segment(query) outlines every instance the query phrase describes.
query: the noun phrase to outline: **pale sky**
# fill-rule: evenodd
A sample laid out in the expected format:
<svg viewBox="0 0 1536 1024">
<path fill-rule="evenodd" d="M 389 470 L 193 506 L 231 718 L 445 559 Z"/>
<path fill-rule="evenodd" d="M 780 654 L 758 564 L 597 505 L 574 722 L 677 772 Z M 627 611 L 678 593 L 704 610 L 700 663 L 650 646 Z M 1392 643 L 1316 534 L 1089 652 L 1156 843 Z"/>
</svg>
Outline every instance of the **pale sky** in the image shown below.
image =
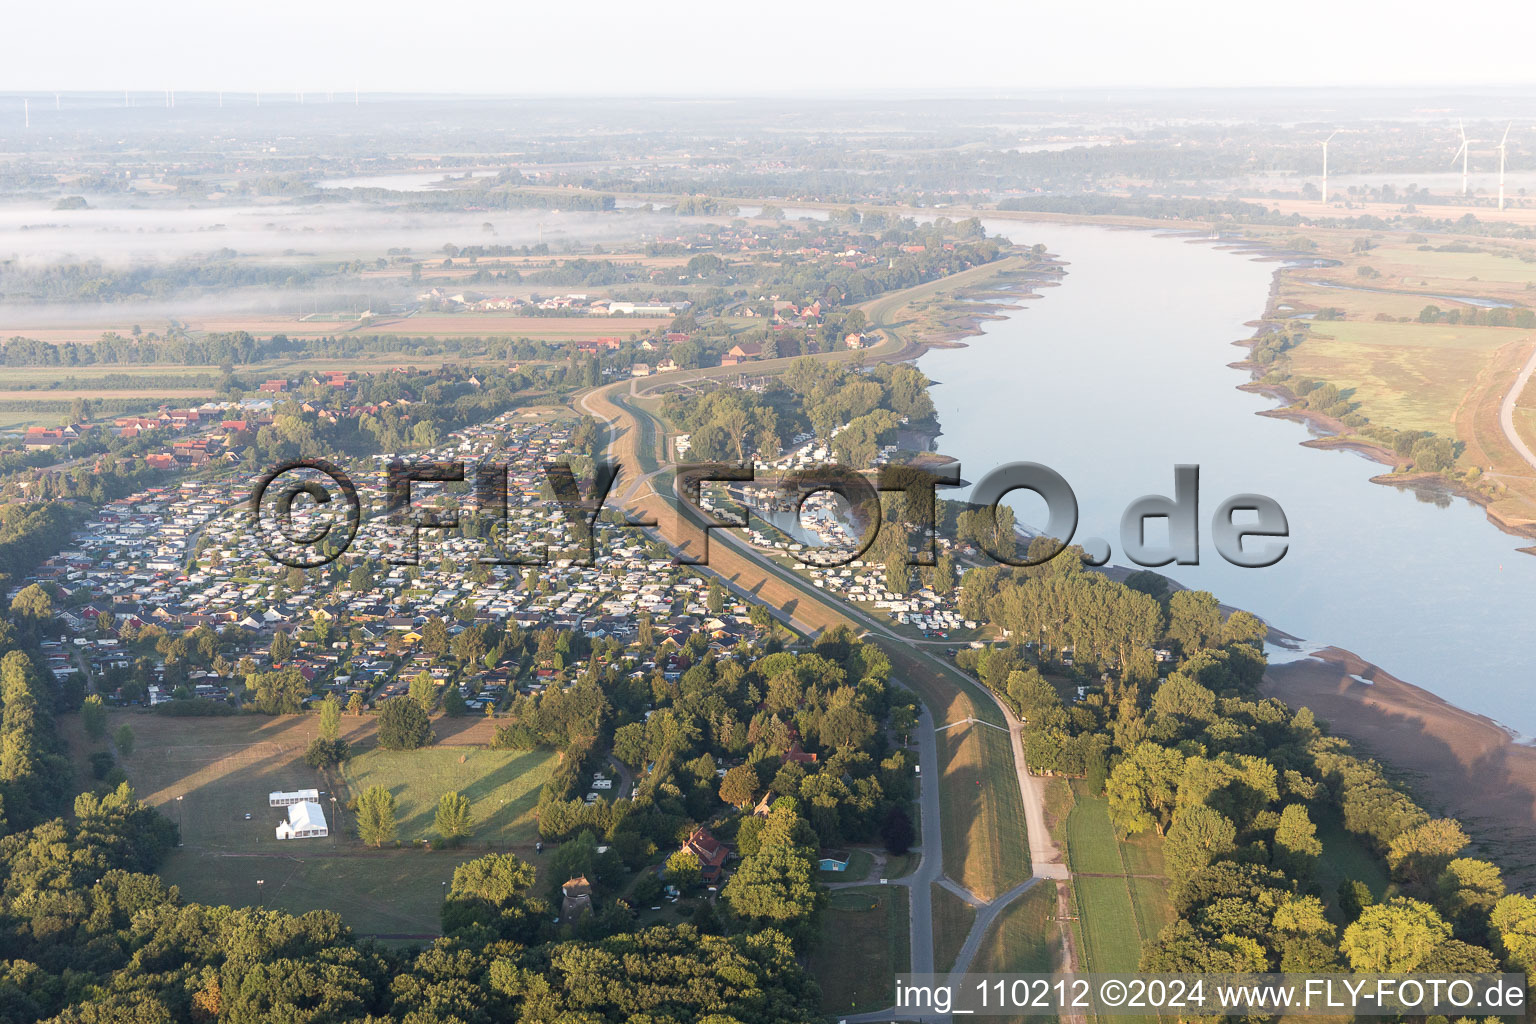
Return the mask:
<svg viewBox="0 0 1536 1024">
<path fill-rule="evenodd" d="M 258 0 L 216 4 L 203 0 L 157 0 L 144 4 L 97 0 L 54 0 L 45 4 L 11 4 L 4 15 L 9 44 L 0 67 L 0 90 L 253 90 L 463 92 L 533 95 L 759 95 L 899 89 L 908 91 L 1299 85 L 1536 85 L 1530 47 L 1536 36 L 1536 5 L 1526 0 L 1443 2 L 1359 0 L 1047 0 L 944 0 L 926 3 L 782 0 L 756 4 L 663 0 L 545 2 L 468 0 L 437 4 L 413 0 Z"/>
</svg>

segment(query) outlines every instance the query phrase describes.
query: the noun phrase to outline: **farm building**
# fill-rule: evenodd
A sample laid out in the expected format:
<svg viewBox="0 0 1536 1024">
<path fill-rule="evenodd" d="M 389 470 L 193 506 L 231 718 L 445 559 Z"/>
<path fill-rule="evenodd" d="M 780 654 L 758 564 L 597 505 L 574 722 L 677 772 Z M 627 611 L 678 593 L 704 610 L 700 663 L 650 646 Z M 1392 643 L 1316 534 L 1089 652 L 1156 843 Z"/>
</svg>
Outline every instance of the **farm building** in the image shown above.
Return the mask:
<svg viewBox="0 0 1536 1024">
<path fill-rule="evenodd" d="M 328 836 L 328 827 L 321 808 L 317 802 L 307 801 L 288 805 L 288 820 L 278 825 L 275 830 L 277 840 L 319 837 Z"/>
</svg>

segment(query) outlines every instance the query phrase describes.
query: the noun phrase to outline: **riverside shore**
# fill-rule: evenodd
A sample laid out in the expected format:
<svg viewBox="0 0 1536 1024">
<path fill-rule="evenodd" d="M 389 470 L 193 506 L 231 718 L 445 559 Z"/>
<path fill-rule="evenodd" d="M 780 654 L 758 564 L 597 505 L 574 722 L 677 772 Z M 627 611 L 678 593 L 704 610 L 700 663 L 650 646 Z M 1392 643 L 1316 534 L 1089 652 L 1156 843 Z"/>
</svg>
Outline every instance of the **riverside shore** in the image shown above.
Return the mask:
<svg viewBox="0 0 1536 1024">
<path fill-rule="evenodd" d="M 1503 866 L 1512 886 L 1536 884 L 1536 749 L 1490 718 L 1466 711 L 1427 691 L 1402 680 L 1346 650 L 1328 646 L 1305 658 L 1269 665 L 1261 692 L 1284 701 L 1293 708 L 1308 707 L 1334 734 L 1349 740 L 1360 752 L 1378 758 L 1393 774 L 1401 774 L 1431 813 L 1459 818 L 1477 846 Z"/>
<path fill-rule="evenodd" d="M 1432 814 L 1457 817 L 1476 843 L 1477 855 L 1493 858 L 1507 871 L 1511 886 L 1536 886 L 1536 752 L 1496 721 L 1460 708 L 1339 648 L 1321 648 L 1322 643 L 1370 635 L 1338 631 L 1331 624 L 1289 616 L 1281 605 L 1264 616 L 1281 646 L 1318 651 L 1318 657 L 1282 657 L 1267 670 L 1263 691 L 1295 708 L 1310 707 L 1335 735 L 1349 739 L 1362 755 L 1378 758 L 1392 775 L 1403 780 Z M 1075 264 L 1092 265 L 1092 246 L 1084 253 L 1053 243 L 1050 250 L 1067 270 L 1062 284 L 1071 284 Z M 1273 262 L 1266 274 L 1270 297 L 1264 312 L 1271 313 L 1280 262 L 1288 254 L 1237 248 Z M 1394 459 L 1386 449 L 1351 445 L 1355 452 L 1390 467 Z M 1382 473 L 1375 477 L 1377 484 L 1413 485 L 1413 474 Z M 1307 448 L 1344 448 L 1343 439 L 1316 436 L 1302 443 Z M 1226 610 L 1263 603 L 1217 592 Z M 1510 717 L 1524 723 L 1529 709 L 1517 702 L 1510 705 Z M 1119 578 L 1133 569 L 1110 565 L 1102 571 Z M 1210 246 L 1210 236 L 1189 236 L 1189 246 Z M 1312 423 L 1317 434 L 1339 434 L 1327 424 Z M 1308 640 L 1287 639 L 1280 629 L 1292 629 Z M 1448 638 L 1441 645 L 1453 652 L 1459 644 Z M 1247 381 L 1241 391 L 1264 390 Z M 1468 682 L 1476 678 L 1476 669 L 1467 669 Z M 1253 337 L 1232 344 L 1252 346 Z M 1452 672 L 1440 671 L 1437 676 L 1454 679 Z M 1048 294 L 1041 310 L 1056 298 Z M 1121 230 L 1148 226 L 1117 225 Z M 1287 410 L 1268 410 L 1271 417 Z"/>
</svg>

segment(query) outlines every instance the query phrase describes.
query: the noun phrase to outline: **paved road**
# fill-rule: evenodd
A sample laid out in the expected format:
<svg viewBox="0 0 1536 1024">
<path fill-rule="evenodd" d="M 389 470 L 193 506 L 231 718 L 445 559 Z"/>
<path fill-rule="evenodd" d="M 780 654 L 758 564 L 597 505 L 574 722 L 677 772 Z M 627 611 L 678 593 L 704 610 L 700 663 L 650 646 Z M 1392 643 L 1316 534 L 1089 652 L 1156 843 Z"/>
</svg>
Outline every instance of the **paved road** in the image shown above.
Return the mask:
<svg viewBox="0 0 1536 1024">
<path fill-rule="evenodd" d="M 1536 455 L 1520 436 L 1515 428 L 1513 416 L 1519 397 L 1536 368 L 1536 347 L 1533 347 L 1532 352 L 1501 404 L 1500 411 L 1500 425 L 1508 441 L 1532 468 L 1536 470 Z"/>
<path fill-rule="evenodd" d="M 934 934 L 932 920 L 932 883 L 943 877 L 942 842 L 942 826 L 937 745 L 933 719 L 927 707 L 922 704 L 918 730 L 919 764 L 919 797 L 922 858 L 918 867 L 906 880 L 910 885 L 911 969 L 913 973 L 932 973 L 934 969 Z"/>
<path fill-rule="evenodd" d="M 908 646 L 934 669 L 936 675 L 960 679 L 989 698 L 1005 719 L 1025 813 L 1033 876 L 986 904 L 969 894 L 961 896 L 978 909 L 976 918 L 952 969 L 962 973 L 970 966 L 987 931 L 1004 909 L 1043 879 L 1064 880 L 1070 876 L 1066 865 L 1045 824 L 1043 780 L 1028 773 L 1022 742 L 1022 721 L 994 694 L 963 676 L 951 665 L 916 644 L 889 631 L 886 626 L 847 602 L 833 601 L 841 613 L 863 625 L 868 632 Z M 919 797 L 923 857 L 916 872 L 894 884 L 906 884 L 910 889 L 911 963 L 912 973 L 935 973 L 932 913 L 932 882 L 964 892 L 963 888 L 943 875 L 942 830 L 936 736 L 929 708 L 920 701 L 919 758 L 922 767 Z M 813 592 L 804 580 L 778 566 L 731 530 L 721 530 L 713 535 L 770 573 L 815 600 L 826 600 L 828 596 Z M 681 497 L 660 492 L 650 482 L 668 468 L 664 461 L 657 470 L 639 476 L 619 493 L 621 503 L 628 504 L 647 485 L 670 505 Z M 611 419 L 597 415 L 589 403 L 602 387 L 580 397 L 580 408 L 606 424 L 611 435 L 617 419 L 626 414 L 632 421 L 644 413 L 624 409 Z M 842 1017 L 849 1022 L 872 1022 L 898 1019 L 892 1009 Z M 1064 936 L 1065 969 L 1076 969 L 1076 960 L 1069 937 Z M 773 607 L 773 616 L 805 631 L 793 616 Z M 943 1020 L 948 1018 L 901 1015 L 903 1020 Z M 746 592 L 725 579 L 730 591 L 745 596 Z M 1522 377 L 1528 376 L 1536 361 L 1535 354 Z M 631 380 L 628 391 L 636 394 L 636 381 Z M 986 727 L 991 723 L 970 723 L 971 728 Z"/>
<path fill-rule="evenodd" d="M 634 782 L 629 768 L 610 753 L 607 758 L 608 765 L 613 769 L 617 776 L 615 783 L 614 796 L 615 801 L 620 798 L 628 799 Z"/>
</svg>

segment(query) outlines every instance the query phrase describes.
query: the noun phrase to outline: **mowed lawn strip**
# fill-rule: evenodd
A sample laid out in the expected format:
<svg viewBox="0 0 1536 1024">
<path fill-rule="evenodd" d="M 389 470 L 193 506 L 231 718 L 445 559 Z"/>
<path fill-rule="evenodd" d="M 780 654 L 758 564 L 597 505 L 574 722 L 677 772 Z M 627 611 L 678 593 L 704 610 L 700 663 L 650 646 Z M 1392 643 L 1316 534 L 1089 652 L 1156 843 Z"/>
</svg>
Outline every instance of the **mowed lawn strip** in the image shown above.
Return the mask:
<svg viewBox="0 0 1536 1024">
<path fill-rule="evenodd" d="M 1104 973 L 1134 972 L 1138 965 L 1141 948 L 1134 911 L 1125 878 L 1118 876 L 1076 876 L 1073 881 L 1078 904 L 1085 949 L 1087 970 Z"/>
<path fill-rule="evenodd" d="M 1135 879 L 1130 878 L 1126 860 L 1151 868 L 1151 853 L 1132 843 L 1133 853 L 1124 854 L 1108 817 L 1108 801 L 1101 796 L 1089 795 L 1082 784 L 1074 785 L 1076 800 L 1067 822 L 1069 864 L 1073 873 L 1073 890 L 1080 920 L 1081 950 L 1086 970 L 1101 972 L 1131 972 L 1138 966 L 1142 944 L 1156 937 L 1143 931 L 1166 915 L 1150 891 L 1144 891 L 1141 908 L 1133 898 Z M 1149 880 L 1164 885 L 1161 879 Z"/>
<path fill-rule="evenodd" d="M 832 891 L 822 917 L 820 942 L 807 961 L 822 991 L 822 1009 L 829 1014 L 857 1012 L 880 1009 L 890 1004 L 896 974 L 910 970 L 910 926 L 907 888 L 901 886 L 868 886 Z"/>
<path fill-rule="evenodd" d="M 1118 849 L 1118 842 L 1108 815 L 1108 801 L 1100 796 L 1090 796 L 1081 784 L 1074 787 L 1075 800 L 1067 820 L 1067 851 L 1070 868 L 1074 874 L 1121 874 L 1124 870 Z"/>
</svg>

